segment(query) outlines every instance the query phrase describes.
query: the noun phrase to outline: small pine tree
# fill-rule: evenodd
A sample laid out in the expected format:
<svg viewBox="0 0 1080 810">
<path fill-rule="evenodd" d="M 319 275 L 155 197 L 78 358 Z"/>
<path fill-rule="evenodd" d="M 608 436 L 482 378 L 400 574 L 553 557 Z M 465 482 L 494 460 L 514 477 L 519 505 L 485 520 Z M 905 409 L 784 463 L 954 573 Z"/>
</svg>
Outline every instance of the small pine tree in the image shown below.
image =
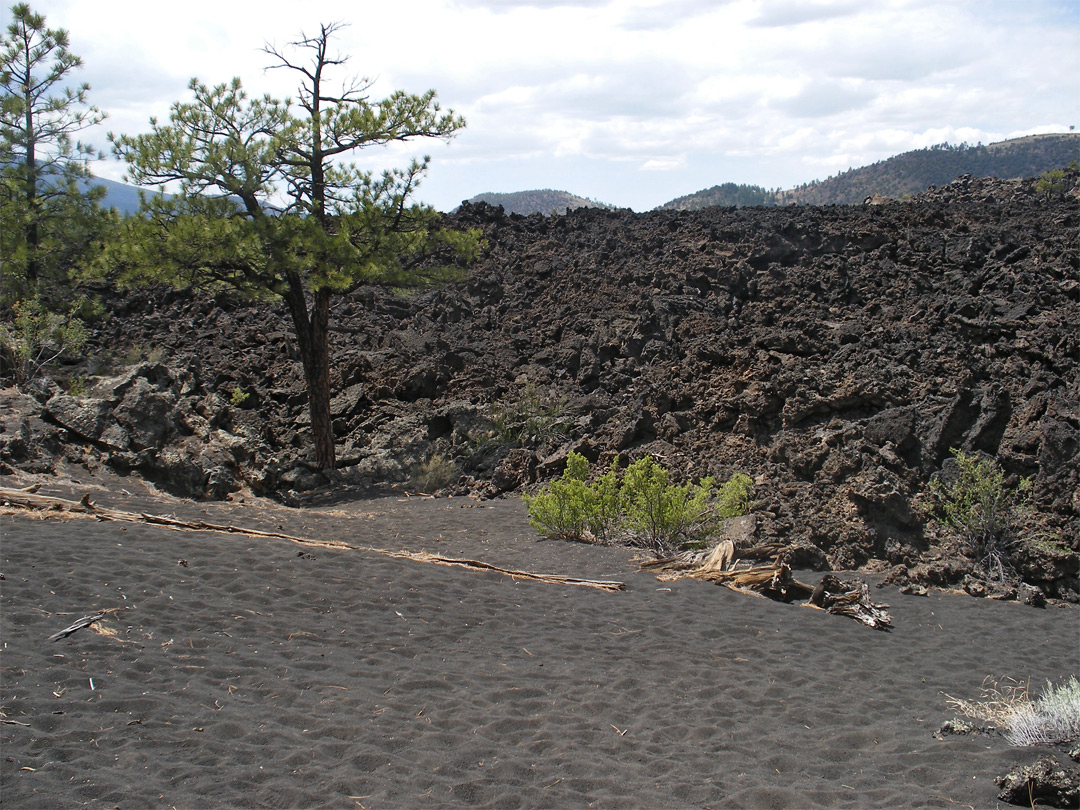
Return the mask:
<svg viewBox="0 0 1080 810">
<path fill-rule="evenodd" d="M 12 6 L 12 19 L 0 41 L 0 215 L 4 259 L 20 266 L 26 281 L 33 288 L 44 270 L 70 260 L 72 241 L 83 244 L 76 226 L 94 220 L 96 204 L 104 195 L 104 187 L 88 190 L 79 183 L 89 176 L 85 162 L 100 156 L 92 147 L 72 139 L 76 134 L 104 120 L 105 114 L 87 103 L 88 85 L 68 86 L 70 74 L 82 66 L 82 60 L 68 50 L 69 40 L 66 30 L 47 28 L 45 16 L 34 13 L 26 3 Z M 9 285 L 11 274 L 4 272 Z"/>
<path fill-rule="evenodd" d="M 177 181 L 181 187 L 174 201 L 157 200 L 145 216 L 129 218 L 121 238 L 114 240 L 101 265 L 122 284 L 169 283 L 213 289 L 228 286 L 254 298 L 280 298 L 288 309 L 305 378 L 315 462 L 320 469 L 333 469 L 337 461 L 330 407 L 329 337 L 332 299 L 370 283 L 405 289 L 455 278 L 480 249 L 479 231 L 461 232 L 441 227 L 438 214 L 411 199 L 427 167 L 427 158 L 377 176 L 347 161 L 360 149 L 426 138 L 447 140 L 465 125 L 462 117 L 441 110 L 433 90 L 416 96 L 400 90 L 377 102 L 369 98 L 370 81 L 349 78 L 336 87 L 329 77 L 348 60 L 333 53 L 332 40 L 341 24 L 323 24 L 314 36 L 302 36 L 288 52 L 267 45 L 272 68 L 285 70 L 300 82 L 294 101 L 249 96 L 238 79 L 211 87 L 194 78 L 189 85 L 193 99 L 173 104 L 168 123 L 154 121 L 148 134 L 110 136 L 116 155 L 127 162 L 129 180 L 151 186 Z"/>
</svg>

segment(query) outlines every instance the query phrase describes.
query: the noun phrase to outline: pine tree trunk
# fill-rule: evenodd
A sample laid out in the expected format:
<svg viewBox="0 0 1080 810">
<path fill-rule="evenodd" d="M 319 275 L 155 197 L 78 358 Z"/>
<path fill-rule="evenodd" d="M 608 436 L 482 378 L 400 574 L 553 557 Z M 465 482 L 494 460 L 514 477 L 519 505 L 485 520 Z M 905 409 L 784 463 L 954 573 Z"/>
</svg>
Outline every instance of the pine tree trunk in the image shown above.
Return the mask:
<svg viewBox="0 0 1080 810">
<path fill-rule="evenodd" d="M 293 319 L 299 351 L 304 369 L 315 454 L 315 461 L 318 468 L 323 470 L 334 469 L 336 465 L 335 445 L 330 410 L 330 398 L 328 330 L 330 292 L 321 289 L 313 294 L 312 307 L 309 314 L 302 283 L 298 277 L 289 277 L 289 290 L 285 297 Z"/>
<path fill-rule="evenodd" d="M 36 285 L 39 275 L 39 267 L 40 263 L 38 259 L 40 240 L 38 222 L 34 220 L 27 224 L 25 235 L 27 251 L 26 276 L 27 280 L 32 286 Z"/>
<path fill-rule="evenodd" d="M 27 253 L 26 276 L 31 285 L 37 285 L 39 262 L 38 258 L 40 238 L 39 229 L 40 210 L 37 198 L 37 170 L 36 149 L 37 137 L 34 127 L 32 99 L 29 87 L 26 87 L 24 100 L 25 112 L 26 155 L 25 160 L 25 198 L 29 220 L 26 225 L 25 234 Z"/>
</svg>

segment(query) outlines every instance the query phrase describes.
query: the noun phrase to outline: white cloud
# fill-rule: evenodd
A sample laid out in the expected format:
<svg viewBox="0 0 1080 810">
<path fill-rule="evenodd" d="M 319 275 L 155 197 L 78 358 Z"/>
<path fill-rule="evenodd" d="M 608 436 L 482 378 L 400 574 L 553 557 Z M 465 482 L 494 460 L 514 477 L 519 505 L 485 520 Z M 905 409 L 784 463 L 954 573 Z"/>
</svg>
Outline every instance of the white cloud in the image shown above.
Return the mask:
<svg viewBox="0 0 1080 810">
<path fill-rule="evenodd" d="M 249 91 L 288 95 L 294 84 L 284 71 L 266 71 L 265 41 L 283 45 L 322 22 L 347 22 L 338 39 L 339 50 L 351 55 L 348 72 L 372 76 L 376 92 L 438 90 L 441 103 L 467 116 L 469 127 L 451 143 L 406 144 L 357 156 L 362 166 L 379 169 L 430 152 L 434 162 L 420 196 L 444 209 L 481 191 L 551 187 L 560 180 L 574 193 L 640 209 L 727 181 L 786 187 L 932 143 L 990 140 L 1080 124 L 1080 4 L 1071 0 L 732 0 L 424 0 L 359 6 L 346 0 L 311 0 L 302 6 L 290 0 L 189 0 L 181 5 L 128 0 L 36 0 L 34 8 L 71 32 L 72 50 L 84 57 L 92 102 L 111 113 L 97 140 L 104 147 L 104 130 L 145 131 L 150 115 L 165 117 L 192 75 L 214 84 L 240 75 Z M 100 166 L 103 176 L 117 177 L 119 166 Z"/>
<path fill-rule="evenodd" d="M 864 8 L 864 3 L 857 0 L 771 0 L 771 2 L 763 2 L 756 4 L 759 8 L 756 14 L 749 21 L 749 25 L 765 27 L 783 27 L 829 21 L 854 15 Z"/>
<path fill-rule="evenodd" d="M 815 118 L 826 117 L 864 107 L 874 98 L 873 92 L 857 83 L 822 80 L 809 82 L 792 97 L 775 102 L 774 107 L 798 118 Z"/>
<path fill-rule="evenodd" d="M 640 167 L 642 171 L 670 171 L 684 168 L 686 164 L 685 159 L 679 158 L 655 158 L 645 161 Z"/>
</svg>

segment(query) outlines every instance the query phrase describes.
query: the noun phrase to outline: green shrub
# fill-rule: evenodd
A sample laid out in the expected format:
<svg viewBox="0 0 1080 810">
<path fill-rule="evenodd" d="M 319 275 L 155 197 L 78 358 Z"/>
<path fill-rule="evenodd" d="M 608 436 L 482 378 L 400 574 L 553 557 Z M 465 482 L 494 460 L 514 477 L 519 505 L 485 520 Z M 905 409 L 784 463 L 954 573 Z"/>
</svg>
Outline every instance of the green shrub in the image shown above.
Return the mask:
<svg viewBox="0 0 1080 810">
<path fill-rule="evenodd" d="M 591 488 L 593 495 L 592 511 L 589 520 L 589 528 L 594 537 L 601 542 L 607 542 L 612 540 L 623 518 L 623 504 L 621 492 L 618 459 L 613 458 L 606 472 L 597 478 Z"/>
<path fill-rule="evenodd" d="M 716 528 L 716 513 L 712 501 L 714 478 L 705 477 L 697 484 L 687 483 L 681 486 L 670 484 L 668 470 L 657 464 L 651 456 L 645 456 L 629 466 L 624 476 L 620 493 L 625 511 L 625 523 L 630 532 L 647 547 L 658 553 L 669 554 L 684 546 L 694 544 L 701 545 Z"/>
<path fill-rule="evenodd" d="M 164 349 L 161 347 L 147 347 L 140 344 L 136 344 L 129 347 L 124 359 L 124 364 L 130 366 L 139 364 L 143 362 L 156 363 L 160 362 L 164 355 Z"/>
<path fill-rule="evenodd" d="M 85 325 L 74 311 L 64 314 L 50 311 L 36 298 L 28 298 L 13 305 L 13 321 L 12 325 L 0 324 L 0 344 L 6 357 L 12 362 L 15 382 L 18 387 L 28 386 L 37 380 L 44 370 L 67 352 L 77 352 L 84 346 L 87 338 Z"/>
<path fill-rule="evenodd" d="M 67 382 L 67 391 L 70 396 L 77 397 L 87 394 L 89 390 L 89 384 L 85 376 L 78 374 L 71 376 Z"/>
<path fill-rule="evenodd" d="M 966 551 L 977 559 L 980 567 L 993 579 L 1008 579 L 1008 548 L 1027 503 L 1027 497 L 1032 485 L 1030 478 L 1021 478 L 1015 487 L 1007 486 L 1005 473 L 996 460 L 976 453 L 970 454 L 953 448 L 953 459 L 946 462 L 941 473 L 931 480 L 928 487 L 929 501 L 927 509 L 934 518 L 965 547 Z"/>
<path fill-rule="evenodd" d="M 231 405 L 235 407 L 242 407 L 247 402 L 250 397 L 250 393 L 246 392 L 239 386 L 235 386 L 231 389 L 229 398 Z"/>
<path fill-rule="evenodd" d="M 720 519 L 746 513 L 749 508 L 750 477 L 740 474 L 735 476 L 714 495 L 714 481 L 710 476 L 694 484 L 674 485 L 669 482 L 669 472 L 648 455 L 635 462 L 620 476 L 617 460 L 613 460 L 607 470 L 591 483 L 588 461 L 578 453 L 569 453 L 564 474 L 536 495 L 523 495 L 531 524 L 541 535 L 562 539 L 611 541 L 620 535 L 631 542 L 646 547 L 659 554 L 671 554 L 685 547 L 704 544 L 717 527 Z"/>
<path fill-rule="evenodd" d="M 568 454 L 566 467 L 561 477 L 535 496 L 524 495 L 523 499 L 529 514 L 529 524 L 544 536 L 569 540 L 587 540 L 593 533 L 593 527 L 598 526 L 599 500 L 598 493 L 588 484 L 589 466 L 587 460 L 580 454 L 573 452 Z"/>
<path fill-rule="evenodd" d="M 721 520 L 748 514 L 751 508 L 750 498 L 753 487 L 753 480 L 750 476 L 743 473 L 736 473 L 733 477 L 720 486 L 717 495 L 717 517 Z"/>
<path fill-rule="evenodd" d="M 503 444 L 519 445 L 523 444 L 542 445 L 565 440 L 568 434 L 565 398 L 555 400 L 541 394 L 533 383 L 528 383 L 518 397 L 503 400 L 492 408 L 492 419 L 496 438 Z"/>
<path fill-rule="evenodd" d="M 1024 544 L 1030 549 L 1042 555 L 1053 557 L 1069 556 L 1075 554 L 1073 550 L 1058 531 L 1050 531 L 1042 530 L 1033 533 L 1024 538 Z"/>
<path fill-rule="evenodd" d="M 431 493 L 450 487 L 457 483 L 460 476 L 460 471 L 454 462 L 441 455 L 435 455 L 417 466 L 410 477 L 409 485 L 418 492 Z"/>
</svg>

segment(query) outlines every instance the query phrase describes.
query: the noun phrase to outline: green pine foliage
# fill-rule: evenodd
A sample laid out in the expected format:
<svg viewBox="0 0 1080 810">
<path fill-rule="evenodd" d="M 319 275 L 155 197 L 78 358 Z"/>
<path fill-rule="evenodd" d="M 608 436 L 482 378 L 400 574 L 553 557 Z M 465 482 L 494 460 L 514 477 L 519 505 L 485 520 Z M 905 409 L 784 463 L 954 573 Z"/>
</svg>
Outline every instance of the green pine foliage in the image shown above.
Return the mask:
<svg viewBox="0 0 1080 810">
<path fill-rule="evenodd" d="M 73 73 L 82 67 L 82 60 L 68 49 L 69 38 L 66 30 L 49 28 L 43 15 L 34 13 L 26 3 L 11 6 L 11 22 L 0 35 L 0 249 L 4 297 L 17 299 L 39 294 L 38 281 L 66 283 L 69 272 L 111 224 L 111 218 L 97 206 L 105 191 L 99 187 L 88 187 L 86 162 L 100 155 L 94 148 L 77 140 L 78 133 L 100 122 L 106 115 L 86 102 L 89 86 L 72 84 Z"/>
<path fill-rule="evenodd" d="M 749 495 L 752 482 L 748 475 L 738 474 L 717 490 L 712 476 L 680 485 L 670 483 L 670 472 L 649 455 L 637 460 L 620 475 L 617 460 L 613 460 L 607 469 L 592 480 L 589 464 L 581 454 L 569 453 L 564 474 L 536 494 L 523 496 L 532 526 L 542 535 L 558 539 L 608 541 L 620 539 L 649 549 L 658 554 L 673 554 L 684 548 L 701 547 L 715 534 L 721 520 L 746 513 L 750 507 Z"/>
<path fill-rule="evenodd" d="M 349 161 L 362 149 L 428 138 L 447 141 L 464 126 L 464 118 L 441 109 L 432 90 L 414 96 L 399 90 L 378 101 L 369 96 L 370 81 L 345 75 L 339 84 L 331 75 L 343 71 L 346 58 L 333 55 L 332 41 L 341 24 L 322 24 L 317 34 L 292 43 L 287 52 L 266 46 L 271 68 L 283 70 L 300 82 L 293 100 L 250 95 L 238 79 L 214 86 L 192 78 L 189 99 L 173 103 L 167 122 L 152 119 L 150 131 L 139 135 L 109 135 L 115 154 L 127 163 L 129 179 L 142 186 L 178 185 L 177 196 L 148 198 L 144 215 L 129 218 L 102 257 L 98 270 L 121 285 L 166 283 L 210 289 L 229 287 L 256 299 L 282 299 L 290 315 L 306 382 L 315 464 L 322 469 L 333 469 L 337 459 L 330 409 L 329 336 L 332 298 L 371 284 L 397 289 L 421 287 L 459 277 L 481 248 L 479 231 L 449 231 L 433 208 L 412 200 L 427 167 L 427 158 L 376 174 Z"/>
<path fill-rule="evenodd" d="M 1069 188 L 1068 173 L 1074 173 L 1073 179 L 1075 183 L 1075 173 L 1080 171 L 1080 161 L 1074 160 L 1066 167 L 1068 172 L 1064 169 L 1055 169 L 1047 171 L 1040 175 L 1036 184 L 1036 191 L 1047 199 L 1060 199 L 1064 197 Z"/>
</svg>

